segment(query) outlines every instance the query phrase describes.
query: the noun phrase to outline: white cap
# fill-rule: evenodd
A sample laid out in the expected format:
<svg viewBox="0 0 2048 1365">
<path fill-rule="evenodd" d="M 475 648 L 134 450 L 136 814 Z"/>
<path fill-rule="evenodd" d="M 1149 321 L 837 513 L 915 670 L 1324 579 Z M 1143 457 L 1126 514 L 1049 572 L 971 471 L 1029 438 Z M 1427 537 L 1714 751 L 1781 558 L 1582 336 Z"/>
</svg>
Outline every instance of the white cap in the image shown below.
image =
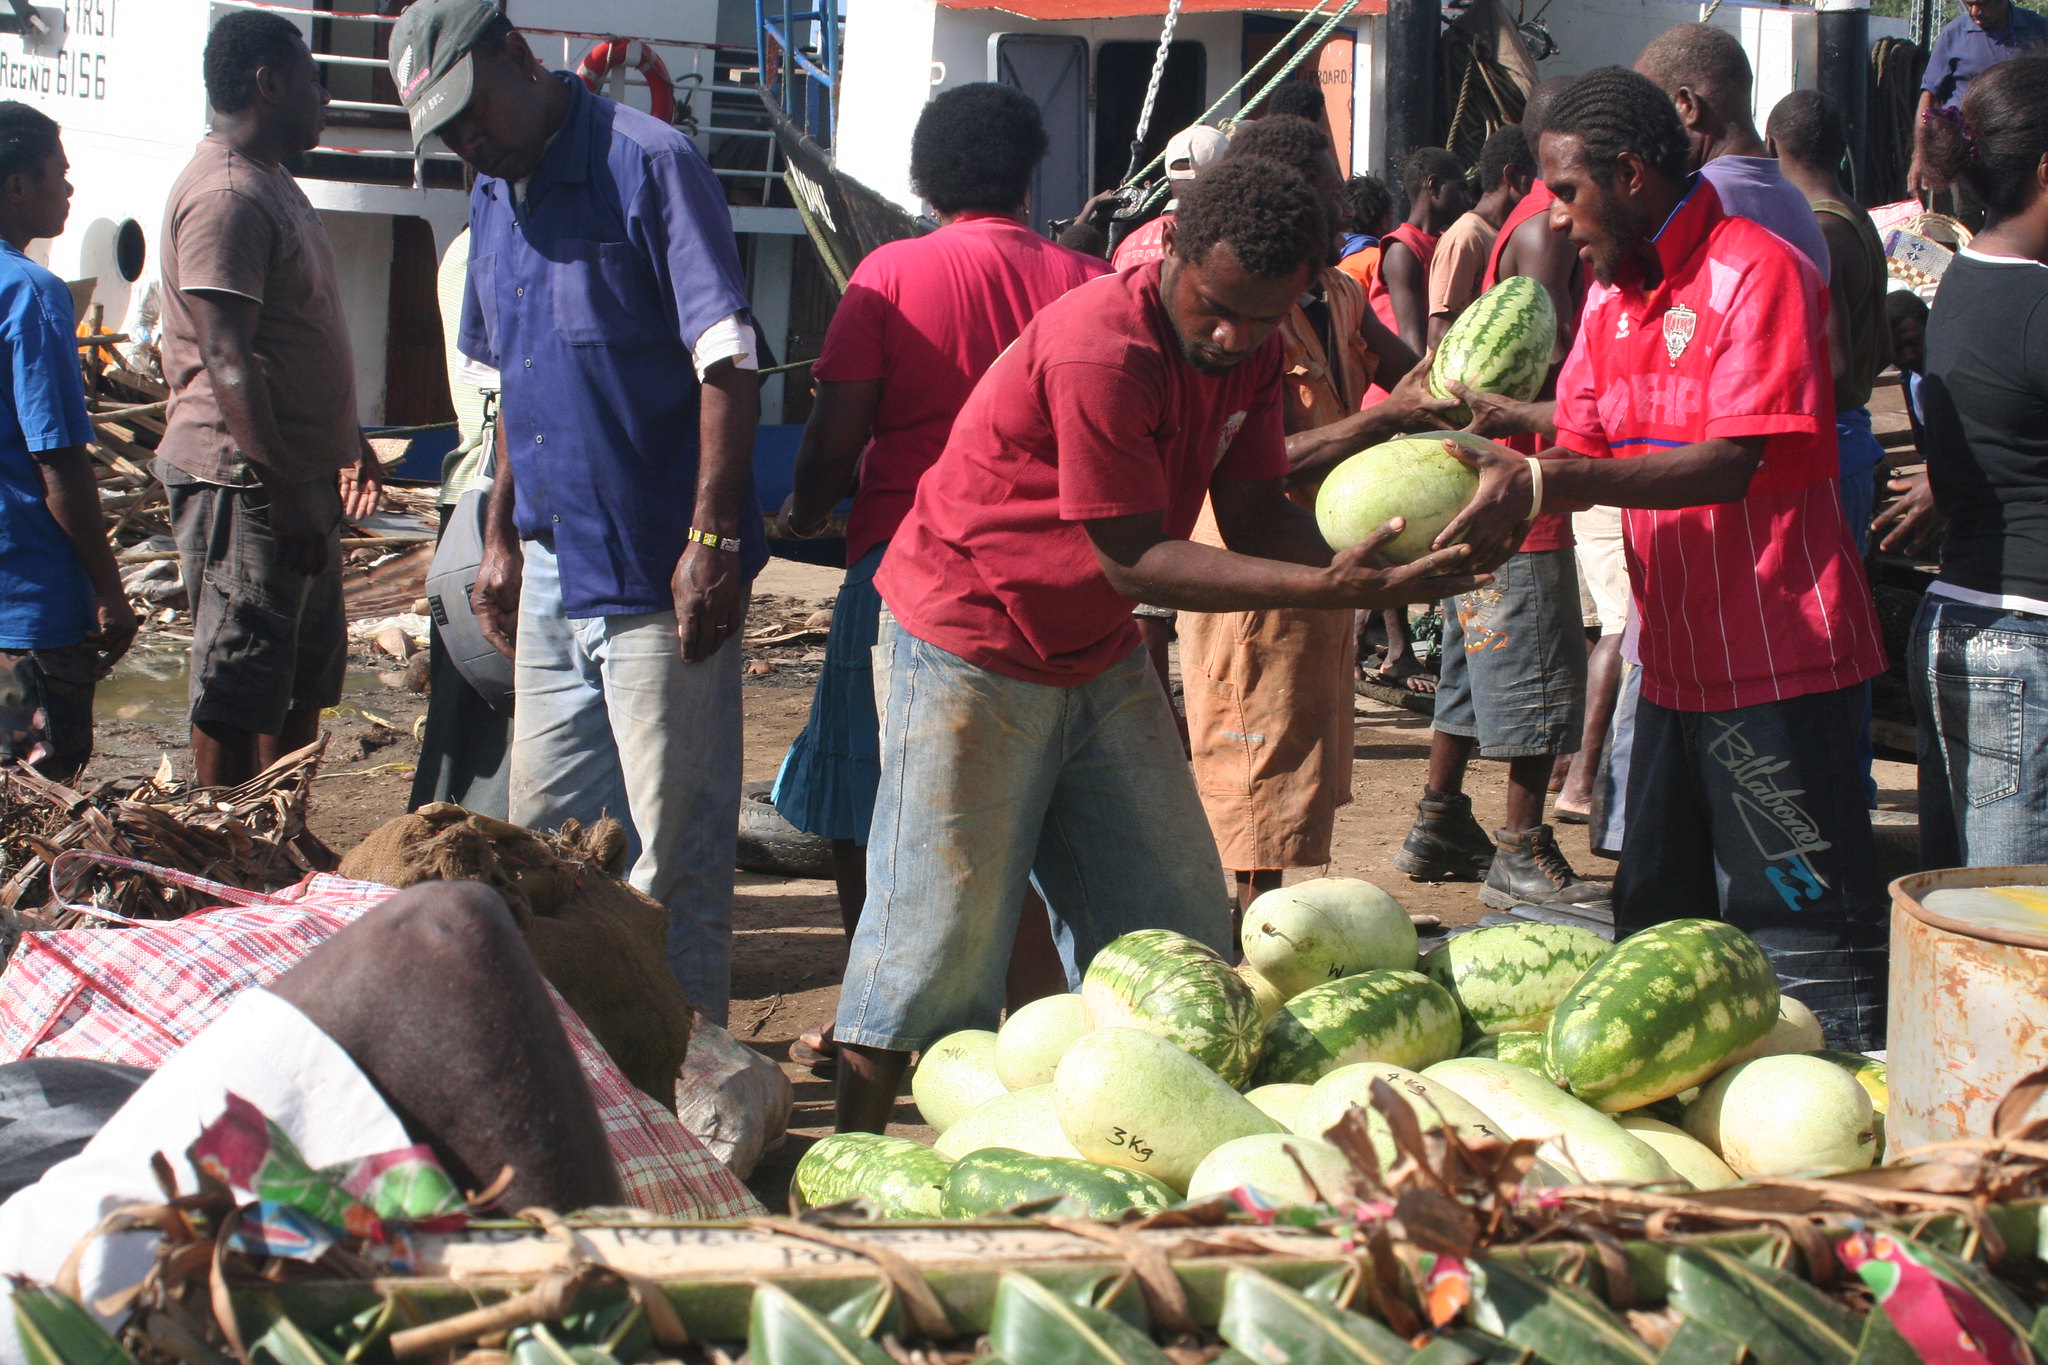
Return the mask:
<svg viewBox="0 0 2048 1365">
<path fill-rule="evenodd" d="M 1204 166 L 1218 159 L 1228 150 L 1229 140 L 1221 131 L 1204 124 L 1197 124 L 1176 133 L 1166 143 L 1163 156 L 1167 180 L 1191 180 Z"/>
</svg>

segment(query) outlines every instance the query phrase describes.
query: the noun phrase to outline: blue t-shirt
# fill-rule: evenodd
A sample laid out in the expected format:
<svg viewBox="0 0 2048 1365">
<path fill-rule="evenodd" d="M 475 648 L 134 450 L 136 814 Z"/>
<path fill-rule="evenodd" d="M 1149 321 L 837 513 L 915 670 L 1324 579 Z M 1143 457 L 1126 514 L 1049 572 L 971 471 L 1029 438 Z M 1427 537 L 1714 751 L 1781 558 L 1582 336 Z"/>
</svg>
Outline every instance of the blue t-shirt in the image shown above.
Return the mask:
<svg viewBox="0 0 2048 1365">
<path fill-rule="evenodd" d="M 74 308 L 67 286 L 10 244 L 0 240 L 0 349 L 6 356 L 6 382 L 0 385 L 0 650 L 56 649 L 80 643 L 92 629 L 92 585 L 48 506 L 42 472 L 30 454 L 86 444 L 92 439 L 74 333 Z"/>
<path fill-rule="evenodd" d="M 2048 17 L 2013 4 L 2009 8 L 2009 19 L 2003 32 L 1990 32 L 1973 21 L 1965 10 L 1943 27 L 1933 43 L 1923 75 L 1922 89 L 1932 95 L 1935 106 L 1959 106 L 1969 81 L 2003 60 L 2048 47 Z"/>
<path fill-rule="evenodd" d="M 672 610 L 671 575 L 688 541 L 697 483 L 699 390 L 691 350 L 708 327 L 747 308 L 744 277 L 722 188 L 688 135 L 641 112 L 589 93 L 575 77 L 557 74 L 572 96 L 567 116 L 515 206 L 512 186 L 497 177 L 478 178 L 471 203 L 471 254 L 458 344 L 462 354 L 499 370 L 501 415 L 514 482 L 516 530 L 522 539 L 549 539 L 558 558 L 565 611 L 571 619 Z M 742 568 L 749 578 L 768 558 L 763 522 L 750 484 L 742 500 L 739 531 Z"/>
</svg>

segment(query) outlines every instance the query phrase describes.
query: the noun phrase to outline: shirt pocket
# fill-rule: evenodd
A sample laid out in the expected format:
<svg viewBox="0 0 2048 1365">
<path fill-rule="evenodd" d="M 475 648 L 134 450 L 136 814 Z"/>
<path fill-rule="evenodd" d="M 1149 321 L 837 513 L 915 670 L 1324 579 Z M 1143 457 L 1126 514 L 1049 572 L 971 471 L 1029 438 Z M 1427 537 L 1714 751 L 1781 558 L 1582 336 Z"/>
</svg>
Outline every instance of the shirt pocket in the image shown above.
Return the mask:
<svg viewBox="0 0 2048 1365">
<path fill-rule="evenodd" d="M 551 270 L 553 324 L 563 341 L 576 345 L 638 345 L 674 341 L 655 279 L 631 244 L 565 239 L 559 242 L 560 257 Z"/>
</svg>

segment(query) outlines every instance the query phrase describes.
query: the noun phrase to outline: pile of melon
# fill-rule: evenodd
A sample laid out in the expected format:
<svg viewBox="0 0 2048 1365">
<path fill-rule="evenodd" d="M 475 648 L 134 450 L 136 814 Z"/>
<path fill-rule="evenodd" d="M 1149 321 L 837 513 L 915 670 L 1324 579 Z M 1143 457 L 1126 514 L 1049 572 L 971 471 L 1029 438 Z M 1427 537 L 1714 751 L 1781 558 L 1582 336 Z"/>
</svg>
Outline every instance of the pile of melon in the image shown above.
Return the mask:
<svg viewBox="0 0 2048 1365">
<path fill-rule="evenodd" d="M 1383 1169 L 1398 1156 L 1384 1116 L 1367 1104 L 1375 1082 L 1386 1082 L 1423 1127 L 1541 1144 L 1531 1184 L 1610 1183 L 1713 1190 L 1752 1177 L 1829 1174 L 1869 1167 L 1882 1151 L 1883 1063 L 1829 1050 L 1809 1009 L 1779 992 L 1763 951 L 1743 932 L 1709 920 L 1672 921 L 1613 945 L 1587 930 L 1533 922 L 1458 933 L 1421 958 L 1413 922 L 1393 898 L 1369 882 L 1328 877 L 1265 893 L 1246 912 L 1237 967 L 1202 944 L 1166 930 L 1139 931 L 1112 942 L 1089 964 L 1079 993 L 1052 996 L 1015 1011 L 998 1030 L 954 1033 L 924 1052 L 911 1083 L 916 1106 L 937 1135 L 934 1146 L 873 1134 L 840 1134 L 817 1141 L 796 1168 L 792 1191 L 805 1208 L 859 1200 L 878 1218 L 960 1218 L 1021 1208 L 1103 1217 L 1222 1195 L 1259 1208 L 1325 1202 L 1347 1190 L 1351 1163 L 1323 1137 L 1351 1108 L 1360 1107 Z"/>
</svg>

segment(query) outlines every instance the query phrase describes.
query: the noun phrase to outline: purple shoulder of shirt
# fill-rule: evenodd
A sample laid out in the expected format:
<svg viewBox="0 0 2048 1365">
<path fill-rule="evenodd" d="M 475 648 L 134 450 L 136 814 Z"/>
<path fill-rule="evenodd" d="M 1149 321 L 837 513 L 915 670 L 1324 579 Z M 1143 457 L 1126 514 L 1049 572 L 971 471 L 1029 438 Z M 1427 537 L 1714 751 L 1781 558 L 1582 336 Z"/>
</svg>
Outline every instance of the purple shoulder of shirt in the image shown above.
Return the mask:
<svg viewBox="0 0 2048 1365">
<path fill-rule="evenodd" d="M 1726 214 L 1755 221 L 1806 255 L 1825 281 L 1830 273 L 1830 257 L 1826 242 L 1805 196 L 1785 179 L 1772 158 L 1723 156 L 1706 163 L 1700 174 L 1714 186 Z"/>
</svg>

